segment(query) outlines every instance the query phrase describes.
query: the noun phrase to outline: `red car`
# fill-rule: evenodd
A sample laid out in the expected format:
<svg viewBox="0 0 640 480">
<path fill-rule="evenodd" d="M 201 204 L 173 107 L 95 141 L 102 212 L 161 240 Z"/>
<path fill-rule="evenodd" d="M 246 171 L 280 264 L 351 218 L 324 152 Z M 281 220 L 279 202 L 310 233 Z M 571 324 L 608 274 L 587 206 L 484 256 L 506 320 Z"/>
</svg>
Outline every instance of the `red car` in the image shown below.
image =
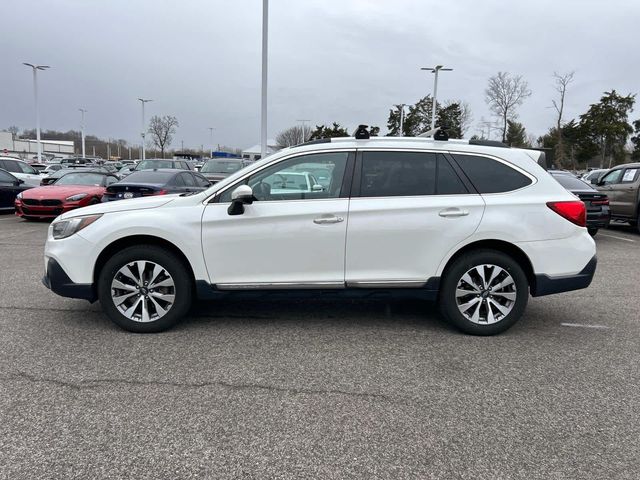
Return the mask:
<svg viewBox="0 0 640 480">
<path fill-rule="evenodd" d="M 33 188 L 25 191 L 18 195 L 15 200 L 15 214 L 26 219 L 45 218 L 53 218 L 70 210 L 99 203 L 107 187 L 119 180 L 117 176 L 101 171 L 76 171 L 65 174 L 51 185 Z"/>
</svg>

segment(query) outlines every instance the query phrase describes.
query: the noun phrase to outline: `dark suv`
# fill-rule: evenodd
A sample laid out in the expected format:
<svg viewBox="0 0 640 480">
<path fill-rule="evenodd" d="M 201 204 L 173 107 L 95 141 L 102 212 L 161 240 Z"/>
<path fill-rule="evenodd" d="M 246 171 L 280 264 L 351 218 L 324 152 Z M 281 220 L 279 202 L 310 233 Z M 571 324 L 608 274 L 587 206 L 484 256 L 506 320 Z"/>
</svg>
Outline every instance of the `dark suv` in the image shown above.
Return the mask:
<svg viewBox="0 0 640 480">
<path fill-rule="evenodd" d="M 598 180 L 595 185 L 598 190 L 606 193 L 609 199 L 611 214 L 611 218 L 628 222 L 640 230 L 640 163 L 630 163 L 615 167 Z"/>
</svg>

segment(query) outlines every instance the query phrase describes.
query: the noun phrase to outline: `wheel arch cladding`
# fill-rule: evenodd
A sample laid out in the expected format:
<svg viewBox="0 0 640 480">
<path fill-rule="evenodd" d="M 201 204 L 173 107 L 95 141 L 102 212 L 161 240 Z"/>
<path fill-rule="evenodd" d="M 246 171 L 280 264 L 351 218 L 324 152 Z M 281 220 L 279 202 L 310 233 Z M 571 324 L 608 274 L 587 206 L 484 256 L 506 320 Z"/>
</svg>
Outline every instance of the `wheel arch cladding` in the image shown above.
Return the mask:
<svg viewBox="0 0 640 480">
<path fill-rule="evenodd" d="M 536 280 L 532 264 L 527 255 L 518 247 L 508 242 L 500 240 L 480 240 L 466 245 L 456 252 L 447 262 L 443 270 L 442 276 L 445 276 L 450 266 L 461 256 L 469 252 L 483 249 L 494 250 L 508 255 L 516 261 L 523 269 L 529 283 L 530 290 L 535 291 Z"/>
</svg>

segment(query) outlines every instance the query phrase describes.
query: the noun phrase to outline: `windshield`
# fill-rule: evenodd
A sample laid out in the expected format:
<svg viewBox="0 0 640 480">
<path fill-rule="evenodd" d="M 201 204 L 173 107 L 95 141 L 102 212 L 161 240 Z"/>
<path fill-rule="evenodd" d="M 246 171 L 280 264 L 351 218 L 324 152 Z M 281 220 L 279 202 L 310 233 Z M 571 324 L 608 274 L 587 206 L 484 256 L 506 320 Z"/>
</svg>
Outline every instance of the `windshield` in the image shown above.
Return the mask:
<svg viewBox="0 0 640 480">
<path fill-rule="evenodd" d="M 69 173 L 63 176 L 56 181 L 54 185 L 94 185 L 98 186 L 102 185 L 105 175 L 98 173 L 82 172 L 75 172 L 73 173 Z"/>
<path fill-rule="evenodd" d="M 135 170 L 153 169 L 166 168 L 174 168 L 174 163 L 170 160 L 144 160 L 139 163 L 135 168 Z"/>
<path fill-rule="evenodd" d="M 229 174 L 237 171 L 241 169 L 243 165 L 241 161 L 219 160 L 208 160 L 203 166 L 200 171 L 202 173 L 224 173 Z"/>
</svg>

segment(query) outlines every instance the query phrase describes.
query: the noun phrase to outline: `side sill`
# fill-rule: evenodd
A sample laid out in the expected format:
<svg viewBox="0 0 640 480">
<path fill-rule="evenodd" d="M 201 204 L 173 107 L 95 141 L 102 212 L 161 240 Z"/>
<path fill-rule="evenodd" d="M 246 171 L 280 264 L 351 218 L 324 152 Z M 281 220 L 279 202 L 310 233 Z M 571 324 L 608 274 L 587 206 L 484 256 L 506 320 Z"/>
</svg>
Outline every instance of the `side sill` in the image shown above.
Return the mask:
<svg viewBox="0 0 640 480">
<path fill-rule="evenodd" d="M 262 283 L 259 288 L 252 288 L 247 284 L 242 284 L 243 288 L 222 288 L 218 285 L 213 285 L 203 280 L 196 280 L 196 295 L 199 300 L 214 300 L 241 296 L 245 298 L 272 298 L 286 296 L 309 298 L 398 298 L 417 298 L 432 301 L 437 299 L 440 277 L 433 277 L 424 282 L 420 282 L 421 288 L 408 288 L 404 286 L 391 286 L 387 281 L 385 286 L 376 284 L 376 288 L 360 286 L 345 288 L 344 284 L 328 284 L 331 286 L 323 286 L 307 284 L 269 284 L 278 286 L 268 288 Z"/>
</svg>

